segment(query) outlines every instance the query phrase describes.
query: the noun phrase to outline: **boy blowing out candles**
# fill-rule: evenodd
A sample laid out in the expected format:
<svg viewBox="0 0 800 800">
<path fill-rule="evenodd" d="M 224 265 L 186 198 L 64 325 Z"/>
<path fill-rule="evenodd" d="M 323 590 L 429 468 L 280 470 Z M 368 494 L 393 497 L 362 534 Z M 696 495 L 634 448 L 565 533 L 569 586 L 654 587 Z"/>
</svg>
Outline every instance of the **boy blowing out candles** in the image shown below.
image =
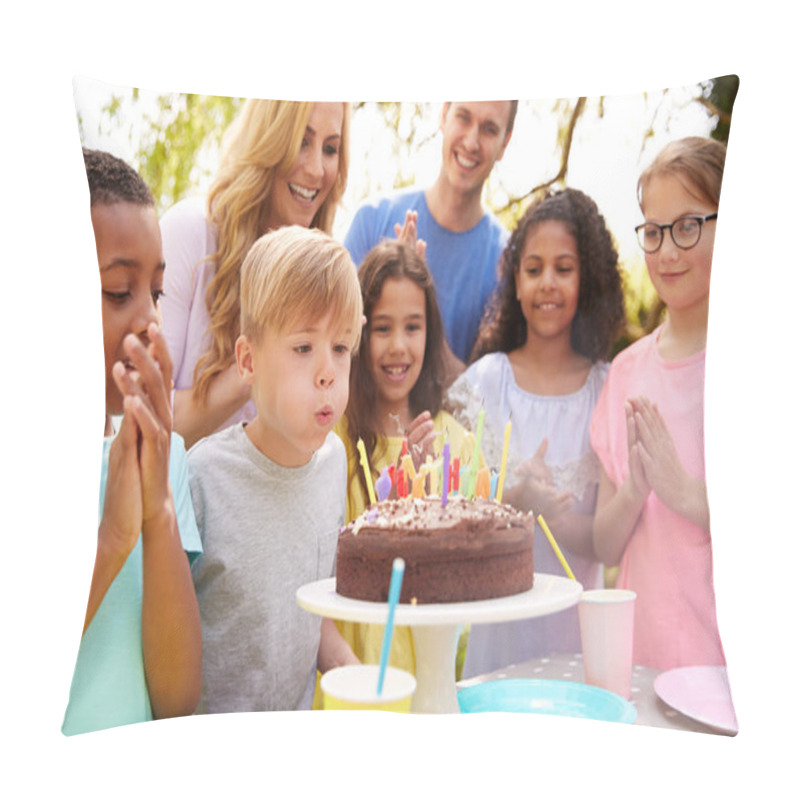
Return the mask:
<svg viewBox="0 0 800 800">
<path fill-rule="evenodd" d="M 299 586 L 332 576 L 339 528 L 344 524 L 347 468 L 344 446 L 332 430 L 347 406 L 351 354 L 358 344 L 362 325 L 362 299 L 354 265 L 345 249 L 322 232 L 293 226 L 273 231 L 255 242 L 241 268 L 241 331 L 235 351 L 239 374 L 251 387 L 257 415 L 253 422 L 234 425 L 199 442 L 189 452 L 190 487 L 205 553 L 193 571 L 204 637 L 203 688 L 200 713 L 311 709 L 317 668 L 321 671 L 358 661 L 333 624 L 300 610 L 294 597 Z"/>
</svg>

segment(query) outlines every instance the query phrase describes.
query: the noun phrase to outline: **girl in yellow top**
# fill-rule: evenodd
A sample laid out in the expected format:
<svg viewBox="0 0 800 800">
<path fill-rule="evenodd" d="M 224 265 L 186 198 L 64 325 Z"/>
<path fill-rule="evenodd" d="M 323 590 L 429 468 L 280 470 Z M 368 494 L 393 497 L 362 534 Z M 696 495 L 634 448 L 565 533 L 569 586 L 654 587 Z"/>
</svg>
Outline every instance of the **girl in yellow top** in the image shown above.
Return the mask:
<svg viewBox="0 0 800 800">
<path fill-rule="evenodd" d="M 369 504 L 368 493 L 357 447 L 358 439 L 363 440 L 372 474 L 373 486 L 384 468 L 398 463 L 404 439 L 417 471 L 429 455 L 434 462 L 441 454 L 446 434 L 452 459 L 459 458 L 461 467 L 471 460 L 473 444 L 462 426 L 442 408 L 445 368 L 445 342 L 433 281 L 422 254 L 424 250 L 405 243 L 402 239 L 382 241 L 367 254 L 358 271 L 367 321 L 358 352 L 353 359 L 350 377 L 350 393 L 346 413 L 335 429 L 345 444 L 348 457 L 347 519 L 351 521 L 360 515 Z M 379 663 L 383 634 L 383 625 L 339 622 L 339 630 L 363 663 Z M 415 673 L 413 640 L 408 626 L 395 627 L 389 661 L 391 665 Z"/>
</svg>

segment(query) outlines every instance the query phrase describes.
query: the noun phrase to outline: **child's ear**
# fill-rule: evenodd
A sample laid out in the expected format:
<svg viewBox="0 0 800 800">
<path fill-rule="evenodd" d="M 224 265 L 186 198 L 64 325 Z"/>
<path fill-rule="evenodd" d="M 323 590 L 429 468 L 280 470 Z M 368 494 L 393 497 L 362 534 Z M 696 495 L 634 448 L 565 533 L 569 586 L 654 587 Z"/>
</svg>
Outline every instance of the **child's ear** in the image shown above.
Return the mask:
<svg viewBox="0 0 800 800">
<path fill-rule="evenodd" d="M 237 366 L 240 376 L 248 385 L 252 385 L 254 381 L 253 354 L 253 345 L 249 338 L 244 335 L 240 335 L 235 344 L 235 354 Z"/>
</svg>

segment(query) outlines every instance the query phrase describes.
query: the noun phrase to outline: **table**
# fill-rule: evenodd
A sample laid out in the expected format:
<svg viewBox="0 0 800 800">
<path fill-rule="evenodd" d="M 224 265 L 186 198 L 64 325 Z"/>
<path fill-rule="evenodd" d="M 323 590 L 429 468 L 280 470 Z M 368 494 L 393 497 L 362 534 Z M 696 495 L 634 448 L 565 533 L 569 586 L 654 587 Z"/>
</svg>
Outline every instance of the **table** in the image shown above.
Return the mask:
<svg viewBox="0 0 800 800">
<path fill-rule="evenodd" d="M 395 624 L 410 626 L 415 646 L 417 687 L 412 702 L 412 712 L 431 713 L 459 713 L 455 679 L 455 662 L 458 639 L 463 623 L 477 624 L 529 618 L 557 612 L 577 604 L 583 589 L 580 583 L 564 577 L 535 572 L 533 589 L 526 592 L 502 598 L 460 603 L 438 604 L 398 604 L 395 613 Z M 356 622 L 386 624 L 388 604 L 355 600 L 338 595 L 335 590 L 335 577 L 304 585 L 297 592 L 297 603 L 307 611 L 325 617 Z"/>
<path fill-rule="evenodd" d="M 655 692 L 653 683 L 661 671 L 634 664 L 632 675 L 632 695 L 630 700 L 637 709 L 637 718 L 634 724 L 679 730 L 718 734 L 719 731 L 680 713 L 662 701 Z M 539 679 L 584 682 L 582 653 L 572 654 L 556 654 L 519 663 L 488 673 L 458 682 L 457 689 L 491 680 L 506 679 Z"/>
</svg>

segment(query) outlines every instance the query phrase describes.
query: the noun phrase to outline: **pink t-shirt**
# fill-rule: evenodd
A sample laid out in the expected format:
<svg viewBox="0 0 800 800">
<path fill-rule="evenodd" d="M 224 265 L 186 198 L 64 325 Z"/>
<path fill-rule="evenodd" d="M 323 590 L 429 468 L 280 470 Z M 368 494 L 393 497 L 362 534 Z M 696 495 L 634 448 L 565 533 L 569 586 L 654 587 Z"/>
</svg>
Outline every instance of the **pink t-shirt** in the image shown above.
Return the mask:
<svg viewBox="0 0 800 800">
<path fill-rule="evenodd" d="M 164 279 L 164 295 L 160 302 L 163 329 L 173 362 L 173 379 L 176 390 L 190 389 L 194 383 L 195 366 L 202 355 L 209 349 L 211 340 L 208 331 L 210 320 L 206 303 L 206 291 L 215 273 L 215 262 L 203 259 L 217 251 L 217 235 L 215 227 L 207 222 L 204 201 L 199 198 L 191 198 L 179 202 L 165 213 L 160 220 L 163 250 L 166 267 Z M 229 418 L 220 428 L 253 419 L 256 413 L 254 403 L 250 401 Z"/>
<path fill-rule="evenodd" d="M 616 586 L 637 592 L 634 631 L 634 663 L 660 669 L 697 665 L 725 665 L 725 661 L 717 624 L 713 584 L 711 535 L 667 507 L 651 491 L 623 555 Z M 705 481 L 704 436 L 704 394 L 705 350 L 683 360 L 666 361 L 657 350 L 661 328 L 622 351 L 613 361 L 591 422 L 591 443 L 608 477 L 618 488 L 628 475 L 628 452 L 624 403 L 629 397 L 646 396 L 656 404 L 672 436 L 681 464 L 690 475 Z"/>
</svg>

